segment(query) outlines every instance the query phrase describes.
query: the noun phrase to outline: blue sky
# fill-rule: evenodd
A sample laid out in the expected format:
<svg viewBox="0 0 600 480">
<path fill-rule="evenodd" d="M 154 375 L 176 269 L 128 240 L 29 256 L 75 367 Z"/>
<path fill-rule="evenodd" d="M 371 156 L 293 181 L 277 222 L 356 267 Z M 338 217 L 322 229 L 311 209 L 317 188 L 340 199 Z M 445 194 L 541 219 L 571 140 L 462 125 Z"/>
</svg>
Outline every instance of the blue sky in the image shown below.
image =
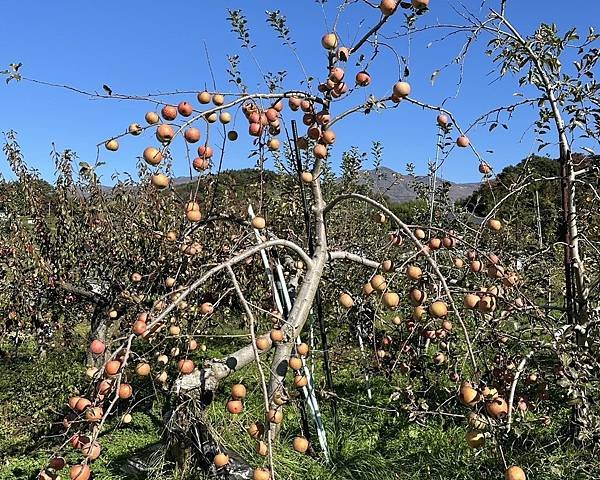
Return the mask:
<svg viewBox="0 0 600 480">
<path fill-rule="evenodd" d="M 282 45 L 265 21 L 265 11 L 279 9 L 286 15 L 293 40 L 309 74 L 319 78 L 326 76 L 326 54 L 320 45 L 320 37 L 331 27 L 339 1 L 329 0 L 323 10 L 314 0 L 253 0 L 144 2 L 128 1 L 78 2 L 67 0 L 60 2 L 3 2 L 3 30 L 0 40 L 0 70 L 12 62 L 23 62 L 22 73 L 27 77 L 99 92 L 105 83 L 118 93 L 143 94 L 178 90 L 200 90 L 212 83 L 203 46 L 206 41 L 219 90 L 234 91 L 227 79 L 227 54 L 242 54 L 242 74 L 251 91 L 265 90 L 253 62 L 244 54 L 227 21 L 226 8 L 241 8 L 248 17 L 256 57 L 263 71 L 287 71 L 285 88 L 297 88 L 302 74 L 291 52 Z M 50 180 L 55 170 L 49 155 L 53 141 L 58 149 L 74 149 L 83 161 L 94 162 L 97 143 L 123 131 L 131 121 L 143 122 L 144 113 L 153 106 L 142 102 L 90 99 L 75 93 L 24 82 L 0 85 L 0 131 L 16 130 L 28 163 Z M 515 78 L 492 83 L 492 60 L 482 55 L 487 39 L 475 46 L 465 65 L 464 79 L 458 98 L 454 98 L 459 70 L 455 64 L 443 71 L 434 85 L 429 81 L 433 71 L 452 61 L 465 40 L 459 36 L 427 46 L 442 32 L 414 35 L 409 48 L 406 38 L 391 41 L 400 55 L 409 56 L 414 98 L 436 104 L 451 96 L 446 103 L 464 126 L 489 108 L 510 103 L 518 86 Z M 331 152 L 334 165 L 339 165 L 342 150 L 354 145 L 367 152 L 375 139 L 384 143 L 384 165 L 403 172 L 407 161 L 415 164 L 419 173 L 425 173 L 427 161 L 435 155 L 435 114 L 404 104 L 396 109 L 366 116 L 358 114 L 337 126 L 338 141 Z M 508 14 L 523 33 L 529 33 L 541 22 L 556 22 L 562 31 L 576 25 L 585 33 L 600 17 L 600 2 L 587 2 L 586 8 L 575 8 L 557 0 L 508 0 Z M 491 135 L 485 126 L 469 135 L 479 151 L 483 152 L 496 171 L 537 150 L 528 127 L 535 118 L 535 110 L 526 109 L 516 115 L 508 131 L 498 127 Z M 386 96 L 398 76 L 395 56 L 384 48 L 370 69 L 373 85 L 334 105 L 332 114 L 340 112 L 370 95 Z M 147 145 L 156 143 L 149 131 L 143 137 L 125 137 L 118 152 L 101 151 L 103 183 L 110 184 L 113 173 L 134 172 L 136 159 Z M 337 29 L 343 44 L 350 44 L 380 18 L 378 12 L 359 1 L 342 13 Z M 469 150 L 456 151 L 444 166 L 442 176 L 455 181 L 478 181 L 477 161 Z M 240 140 L 226 149 L 225 164 L 228 169 L 254 165 L 248 157 L 250 143 L 245 124 L 239 121 Z M 458 23 L 456 10 L 461 4 L 453 0 L 431 0 L 431 10 L 419 23 Z M 500 1 L 463 0 L 472 12 L 482 16 Z M 189 171 L 183 149 L 175 148 L 175 174 L 184 175 Z M 386 24 L 384 34 L 394 34 L 403 22 L 399 15 Z M 10 178 L 6 160 L 1 157 L 0 171 Z M 356 69 L 351 61 L 346 73 L 353 79 Z M 194 95 L 172 97 L 196 103 Z"/>
</svg>

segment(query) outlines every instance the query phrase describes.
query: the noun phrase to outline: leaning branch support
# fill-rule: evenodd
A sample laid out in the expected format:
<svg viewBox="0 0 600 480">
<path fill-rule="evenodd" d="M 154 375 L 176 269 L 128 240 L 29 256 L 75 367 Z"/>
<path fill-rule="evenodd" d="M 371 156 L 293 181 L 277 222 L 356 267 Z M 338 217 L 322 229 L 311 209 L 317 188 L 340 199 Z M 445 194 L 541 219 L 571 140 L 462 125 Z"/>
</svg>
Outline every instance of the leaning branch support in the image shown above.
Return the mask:
<svg viewBox="0 0 600 480">
<path fill-rule="evenodd" d="M 179 297 L 164 310 L 158 317 L 148 324 L 147 329 L 151 331 L 161 323 L 172 310 L 192 292 L 214 275 L 223 270 L 230 268 L 251 256 L 265 249 L 276 247 L 285 247 L 296 253 L 307 264 L 307 273 L 311 272 L 314 266 L 313 260 L 296 244 L 287 240 L 277 239 L 261 243 L 250 248 L 211 269 L 181 292 Z M 217 383 L 232 373 L 246 366 L 254 360 L 255 342 L 246 346 L 229 355 L 224 361 L 215 361 L 205 368 L 196 371 L 189 375 L 184 376 L 176 386 L 175 391 L 179 392 L 194 389 L 207 383 L 209 378 L 212 383 Z M 272 345 L 269 334 L 261 336 L 269 341 L 269 350 Z M 122 349 L 117 349 L 112 356 L 115 357 Z M 131 334 L 128 341 L 136 335 Z M 260 352 L 265 353 L 268 349 Z"/>
</svg>

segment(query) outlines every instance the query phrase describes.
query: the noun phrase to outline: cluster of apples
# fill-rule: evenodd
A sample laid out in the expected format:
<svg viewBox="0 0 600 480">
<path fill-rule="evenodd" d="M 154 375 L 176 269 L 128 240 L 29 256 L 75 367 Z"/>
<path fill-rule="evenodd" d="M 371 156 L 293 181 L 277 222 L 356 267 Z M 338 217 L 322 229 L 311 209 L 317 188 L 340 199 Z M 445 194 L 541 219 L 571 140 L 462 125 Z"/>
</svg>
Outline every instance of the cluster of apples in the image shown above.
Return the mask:
<svg viewBox="0 0 600 480">
<path fill-rule="evenodd" d="M 145 118 L 148 126 L 144 128 L 135 122 L 128 127 L 128 133 L 136 136 L 141 134 L 146 128 L 155 127 L 155 135 L 161 146 L 147 146 L 141 156 L 150 167 L 159 167 L 165 158 L 164 149 L 173 141 L 174 137 L 182 131 L 186 144 L 194 144 L 200 141 L 202 135 L 199 129 L 190 125 L 190 118 L 194 113 L 201 114 L 189 102 L 183 101 L 176 105 L 164 105 L 159 113 L 152 111 L 146 113 Z M 266 131 L 269 135 L 266 145 L 269 150 L 276 151 L 280 149 L 280 141 L 277 137 L 281 131 L 281 114 L 284 106 L 283 97 L 276 101 L 268 108 L 264 109 L 255 101 L 245 101 L 241 108 L 248 122 L 249 136 L 262 137 Z M 218 93 L 214 94 L 204 91 L 197 94 L 197 101 L 202 105 L 211 103 L 215 106 L 201 117 L 209 124 L 219 121 L 224 125 L 231 122 L 233 116 L 225 109 L 225 96 Z M 213 148 L 207 142 L 197 147 L 197 155 L 192 162 L 192 167 L 199 172 L 209 169 L 214 153 Z M 193 223 L 200 221 L 202 217 L 200 205 L 196 200 L 189 200 L 184 207 L 186 219 Z M 151 184 L 158 189 L 166 189 L 170 183 L 169 177 L 162 172 L 155 172 L 150 177 Z M 302 104 L 303 109 L 312 109 L 312 102 L 293 97 L 289 101 L 293 111 Z M 335 140 L 335 134 L 331 131 L 322 136 L 322 143 L 331 145 Z M 116 151 L 119 147 L 117 139 L 111 139 L 104 144 L 109 151 Z M 227 136 L 230 141 L 237 141 L 238 133 L 234 130 L 229 130 Z M 173 123 L 179 116 L 183 117 L 186 127 L 176 127 Z M 321 152 L 322 147 L 317 147 L 316 151 L 322 159 L 327 154 Z M 307 182 L 313 181 L 307 178 L 310 172 L 304 172 L 303 180 Z M 222 109 L 219 114 L 214 110 Z"/>
<path fill-rule="evenodd" d="M 440 237 L 432 236 L 426 241 L 427 235 L 423 229 L 417 228 L 412 232 L 418 241 L 422 242 L 417 248 L 417 258 L 444 249 L 451 254 L 453 266 L 458 269 L 464 269 L 468 263 L 468 267 L 473 274 L 483 273 L 500 284 L 482 287 L 465 293 L 463 299 L 464 309 L 478 311 L 482 314 L 490 314 L 495 312 L 501 302 L 503 307 L 503 316 L 508 316 L 512 310 L 525 307 L 523 300 L 518 297 L 513 299 L 508 295 L 520 281 L 518 274 L 503 267 L 498 256 L 494 254 L 480 254 L 472 250 L 466 252 L 467 263 L 461 257 L 456 249 L 460 244 L 460 237 L 451 231 Z M 404 272 L 409 284 L 407 295 L 412 310 L 410 316 L 405 321 L 399 316 L 395 316 L 390 320 L 395 327 L 405 326 L 410 334 L 416 333 L 433 343 L 439 344 L 440 350 L 433 357 L 433 362 L 438 366 L 447 363 L 448 359 L 445 352 L 452 337 L 453 323 L 448 317 L 448 304 L 441 298 L 428 304 L 428 294 L 440 295 L 436 285 L 416 262 L 407 266 Z M 390 273 L 395 277 L 399 272 L 392 259 L 386 259 L 380 265 L 381 273 L 374 274 L 362 288 L 362 293 L 366 300 L 376 299 L 393 312 L 398 310 L 402 304 L 402 296 L 391 289 L 385 274 Z M 376 351 L 380 361 L 392 355 L 384 347 L 393 346 L 392 338 L 385 334 L 382 340 L 382 347 Z M 342 292 L 337 300 L 344 309 L 351 310 L 355 304 L 355 300 L 348 292 Z M 400 246 L 404 244 L 403 236 L 397 231 L 389 233 L 390 246 Z M 492 233 L 501 230 L 501 222 L 493 218 L 488 225 Z M 374 222 L 385 224 L 387 220 L 382 213 L 378 212 L 373 215 Z M 398 362 L 399 369 L 404 372 L 409 371 L 410 365 L 406 362 Z M 405 344 L 401 353 L 410 355 L 414 353 L 409 344 Z M 454 381 L 458 381 L 460 377 L 456 372 L 450 372 L 450 378 Z"/>
<path fill-rule="evenodd" d="M 156 137 L 163 147 L 168 146 L 175 136 L 176 132 L 172 124 L 168 123 L 163 123 L 159 124 L 160 118 L 156 112 L 148 112 L 145 117 L 149 125 L 158 125 L 156 129 Z M 164 121 L 168 122 L 172 122 L 180 115 L 185 118 L 189 117 L 194 113 L 194 109 L 192 105 L 186 101 L 182 101 L 177 106 L 171 105 L 165 105 L 161 111 L 161 116 Z M 212 155 L 212 148 L 208 145 L 201 145 L 198 149 L 198 155 L 193 162 L 193 166 L 196 170 L 201 171 L 207 169 Z M 151 166 L 158 166 L 163 159 L 162 149 L 151 146 L 145 149 L 143 153 L 144 160 Z M 198 94 L 198 102 L 205 104 L 212 101 L 216 108 L 224 104 L 224 99 L 222 95 L 217 94 L 211 95 L 207 92 L 202 92 Z M 189 126 L 183 132 L 183 137 L 188 144 L 194 144 L 200 141 L 201 137 L 201 132 L 197 127 Z M 168 182 L 156 182 L 157 176 L 162 174 L 157 174 L 152 177 L 152 183 L 158 188 L 164 188 L 168 186 Z M 213 112 L 203 117 L 209 123 L 216 121 L 216 113 Z"/>
<path fill-rule="evenodd" d="M 186 143 L 193 144 L 199 142 L 202 136 L 200 129 L 192 125 L 189 119 L 194 113 L 201 114 L 188 101 L 182 101 L 176 105 L 164 105 L 159 113 L 151 110 L 144 115 L 148 127 L 143 127 L 136 123 L 129 124 L 127 133 L 136 136 L 143 134 L 144 130 L 151 127 L 155 129 L 155 135 L 161 147 L 149 146 L 144 149 L 142 157 L 147 164 L 152 167 L 159 167 L 164 159 L 164 150 L 173 140 L 175 136 L 181 132 Z M 201 117 L 210 125 L 218 120 L 223 124 L 228 124 L 232 118 L 230 113 L 224 110 L 217 114 L 216 110 L 223 106 L 226 98 L 220 93 L 211 94 L 205 90 L 197 94 L 198 102 L 203 105 L 211 103 L 215 106 Z M 209 169 L 211 160 L 213 156 L 213 148 L 206 142 L 198 147 L 197 154 L 192 163 L 192 167 L 199 172 Z M 154 172 L 150 179 L 152 185 L 158 189 L 165 189 L 170 185 L 170 178 L 162 172 Z M 200 209 L 196 202 L 191 202 L 185 207 L 186 217 L 194 223 L 200 220 Z M 110 151 L 117 151 L 119 146 L 118 140 L 114 138 L 105 142 L 106 149 Z M 180 115 L 184 121 L 184 126 L 178 127 L 173 123 Z M 227 137 L 231 140 L 237 139 L 236 131 L 229 131 Z"/>
<path fill-rule="evenodd" d="M 320 159 L 326 158 L 328 154 L 328 147 L 334 144 L 336 139 L 335 132 L 327 127 L 331 120 L 331 116 L 328 109 L 324 108 L 317 111 L 313 102 L 299 97 L 293 96 L 289 98 L 289 105 L 292 111 L 296 111 L 300 110 L 304 112 L 302 120 L 303 124 L 308 127 L 306 136 L 299 138 L 298 147 L 302 150 L 307 150 L 309 147 L 309 139 L 314 142 L 312 151 L 315 158 Z M 308 180 L 312 181 L 312 179 L 304 178 L 303 180 L 309 184 Z"/>
<path fill-rule="evenodd" d="M 73 480 L 89 480 L 91 473 L 89 464 L 100 456 L 102 449 L 100 444 L 95 438 L 100 424 L 105 417 L 104 403 L 112 393 L 116 399 L 125 401 L 133 397 L 133 390 L 130 384 L 126 383 L 122 374 L 122 359 L 114 359 L 107 362 L 104 366 L 95 389 L 89 397 L 76 395 L 68 398 L 68 405 L 71 413 L 67 414 L 63 420 L 63 426 L 67 431 L 76 426 L 85 426 L 69 437 L 70 445 L 81 452 L 85 459 L 80 463 L 72 465 L 69 470 L 69 477 Z M 42 480 L 59 479 L 59 472 L 67 466 L 64 457 L 56 455 L 49 459 L 48 466 L 37 476 Z M 105 343 L 95 338 L 91 343 L 89 349 L 95 355 L 103 355 L 106 349 Z M 122 418 L 123 423 L 129 423 L 133 419 L 128 412 Z M 95 371 L 90 374 L 96 375 Z"/>
<path fill-rule="evenodd" d="M 55 456 L 50 459 L 48 466 L 38 474 L 38 480 L 61 480 L 61 472 L 67 465 L 66 461 L 63 457 Z M 91 476 L 91 470 L 86 461 L 81 463 L 70 466 L 68 473 L 70 480 L 88 480 Z M 90 445 L 74 447 L 92 454 L 96 448 Z"/>
<path fill-rule="evenodd" d="M 295 351 L 288 361 L 288 365 L 294 372 L 294 385 L 297 389 L 307 385 L 307 379 L 303 372 L 303 360 L 309 353 L 309 346 L 303 342 L 295 346 Z M 282 389 L 278 389 L 273 395 L 274 407 L 266 411 L 266 424 L 280 424 L 283 420 L 283 407 L 288 401 L 288 397 L 284 394 Z M 256 452 L 265 458 L 268 454 L 268 446 L 264 439 L 266 428 L 264 422 L 254 422 L 247 427 L 247 434 L 256 441 Z M 247 394 L 247 389 L 242 383 L 232 385 L 230 397 L 226 405 L 227 411 L 232 414 L 240 414 L 243 410 L 243 402 Z M 295 436 L 292 442 L 292 448 L 299 453 L 306 453 L 310 447 L 309 442 L 304 436 Z M 213 462 L 218 470 L 227 469 L 231 459 L 226 453 L 220 452 L 215 455 Z M 270 476 L 269 469 L 262 467 L 256 467 L 253 473 L 253 480 L 268 480 Z M 278 337 L 269 339 L 265 336 L 256 338 L 257 348 L 264 350 L 270 347 L 270 341 L 279 341 Z M 273 315 L 275 319 L 278 315 Z"/>
<path fill-rule="evenodd" d="M 229 413 L 238 414 L 243 411 L 243 401 L 247 394 L 246 386 L 239 383 L 232 386 L 230 398 L 227 403 L 227 409 Z M 268 446 L 262 439 L 265 432 L 265 425 L 261 422 L 254 422 L 248 427 L 247 431 L 251 438 L 256 440 L 256 452 L 265 458 L 268 454 Z M 230 463 L 230 456 L 223 452 L 219 452 L 214 457 L 213 462 L 217 470 L 227 470 Z M 253 480 L 268 480 L 270 477 L 270 472 L 267 468 L 261 467 L 256 467 L 253 472 Z M 283 416 L 279 415 L 271 420 L 275 423 L 280 423 Z M 268 413 L 267 419 L 270 417 Z"/>
<path fill-rule="evenodd" d="M 70 437 L 70 444 L 81 451 L 85 457 L 85 461 L 71 467 L 70 473 L 71 479 L 86 480 L 90 477 L 89 463 L 98 458 L 101 452 L 101 446 L 97 440 L 93 440 L 100 424 L 105 421 L 106 417 L 114 412 L 105 410 L 105 404 L 110 398 L 111 404 L 113 400 L 127 401 L 133 397 L 134 391 L 131 384 L 127 382 L 128 373 L 126 368 L 132 358 L 122 350 L 113 355 L 100 369 L 93 367 L 87 368 L 86 375 L 94 380 L 95 388 L 89 396 L 71 396 L 67 404 L 72 411 L 64 418 L 63 425 L 66 430 L 83 423 L 92 435 L 79 431 Z M 140 357 L 132 369 L 139 378 L 149 378 L 152 372 L 156 368 L 155 379 L 159 384 L 166 385 L 168 378 L 167 366 L 171 359 L 175 360 L 179 374 L 186 375 L 192 373 L 197 365 L 187 356 L 196 349 L 206 350 L 205 345 L 200 345 L 194 338 L 185 339 L 185 352 L 181 352 L 178 345 L 170 349 L 170 358 L 166 353 L 156 353 L 156 367 L 153 368 L 149 362 Z M 149 312 L 141 312 L 136 317 L 130 329 L 134 335 L 147 340 L 152 340 L 160 330 L 166 330 L 168 339 L 174 338 L 179 344 L 181 339 L 181 329 L 172 317 L 169 325 L 165 322 L 149 322 Z M 44 480 L 57 478 L 56 472 L 65 465 L 60 457 L 52 457 L 47 468 L 39 476 Z M 106 351 L 106 344 L 97 338 L 90 343 L 89 350 L 94 356 L 103 356 Z M 195 309 L 202 315 L 211 315 L 215 307 L 209 302 L 205 302 Z M 164 281 L 166 288 L 173 288 L 176 282 L 174 278 L 168 277 Z M 137 271 L 130 275 L 132 282 L 139 282 L 144 278 Z M 154 306 L 157 311 L 163 310 L 167 304 L 163 301 L 158 301 Z M 124 424 L 132 421 L 131 413 L 127 413 L 120 418 Z M 109 312 L 111 318 L 118 318 L 119 312 L 113 307 Z M 179 292 L 175 292 L 169 297 L 174 301 L 178 300 Z M 180 308 L 184 302 L 179 302 Z"/>
<path fill-rule="evenodd" d="M 242 105 L 242 110 L 248 122 L 248 132 L 250 136 L 257 137 L 262 137 L 266 130 L 270 136 L 266 144 L 269 150 L 276 151 L 280 149 L 280 141 L 276 136 L 280 134 L 281 128 L 281 124 L 280 115 L 283 109 L 284 105 L 281 99 L 276 102 L 266 109 L 262 109 L 256 102 L 248 101 Z"/>
<path fill-rule="evenodd" d="M 418 332 L 423 337 L 434 343 L 440 343 L 440 348 L 445 349 L 448 335 L 452 333 L 453 325 L 448 318 L 448 307 L 445 301 L 439 299 L 432 302 L 427 306 L 427 292 L 422 284 L 426 279 L 422 270 L 418 265 L 408 265 L 405 271 L 406 279 L 413 284 L 409 288 L 407 297 L 412 309 L 411 317 L 405 322 L 397 315 L 392 318 L 393 325 L 399 327 L 404 322 L 409 333 Z M 388 282 L 382 274 L 376 274 L 363 287 L 363 295 L 370 297 L 377 293 L 381 294 L 381 301 L 388 309 L 395 310 L 400 306 L 401 297 L 388 287 Z M 440 351 L 434 357 L 434 363 L 440 365 L 446 362 L 446 355 Z M 382 269 L 386 272 L 395 271 L 392 260 L 387 260 L 382 263 Z M 389 355 L 383 348 L 376 353 L 381 360 Z M 400 371 L 408 371 L 409 365 L 403 362 L 399 364 Z M 409 354 L 413 353 L 409 345 L 405 345 L 402 353 Z M 392 339 L 385 337 L 383 342 L 384 346 L 392 345 Z"/>
<path fill-rule="evenodd" d="M 507 392 L 514 377 L 515 364 L 507 357 L 497 356 L 492 376 L 495 387 L 488 385 L 477 385 L 470 382 L 463 382 L 458 395 L 460 402 L 473 409 L 468 415 L 469 429 L 466 434 L 466 442 L 474 449 L 484 445 L 490 429 L 507 417 L 509 408 L 505 399 L 497 390 L 502 384 L 503 392 Z M 409 333 L 419 329 L 422 336 L 433 342 L 440 342 L 440 346 L 446 348 L 445 339 L 452 331 L 453 324 L 448 318 L 448 306 L 443 300 L 436 300 L 426 307 L 427 291 L 422 285 L 427 285 L 428 279 L 419 265 L 407 265 L 405 272 L 408 282 L 417 282 L 409 288 L 408 296 L 412 309 L 411 318 L 405 323 L 399 315 L 391 320 L 395 326 L 406 324 Z M 493 313 L 500 301 L 506 303 L 506 312 L 525 307 L 522 298 L 517 298 L 510 302 L 506 295 L 519 281 L 518 274 L 504 268 L 499 257 L 494 254 L 481 255 L 473 250 L 465 252 L 471 274 L 483 274 L 501 284 L 481 288 L 477 291 L 466 293 L 463 299 L 465 310 L 477 310 L 483 314 Z M 377 273 L 363 286 L 363 294 L 368 298 L 377 295 L 385 306 L 393 310 L 400 305 L 400 297 L 391 291 L 384 275 Z M 433 252 L 442 248 L 451 250 L 460 245 L 460 239 L 450 231 L 446 236 L 429 238 L 422 246 L 422 250 Z M 512 466 L 504 472 L 508 480 L 523 480 L 526 476 L 520 467 Z M 354 305 L 354 300 L 348 293 L 342 293 L 339 298 L 340 306 L 350 310 Z M 385 335 L 382 341 L 383 347 L 376 352 L 381 360 L 390 354 L 383 349 L 393 343 L 392 337 Z M 380 267 L 383 273 L 397 272 L 392 260 L 384 260 Z M 403 245 L 403 238 L 396 232 L 391 232 L 390 245 Z M 493 219 L 487 224 L 492 232 L 500 231 L 502 226 L 498 220 Z M 446 362 L 445 354 L 440 350 L 434 357 L 434 363 L 440 365 Z M 467 263 L 456 255 L 452 262 L 457 269 L 464 269 Z M 425 240 L 426 232 L 417 228 L 413 233 L 418 240 Z M 519 410 L 527 410 L 527 400 L 523 396 L 519 401 Z M 400 371 L 408 371 L 410 367 L 406 362 L 399 362 Z M 404 344 L 402 354 L 412 354 L 411 346 Z M 385 216 L 379 214 L 374 217 L 375 221 L 385 224 Z M 461 378 L 455 371 L 450 376 L 455 382 Z M 533 374 L 528 377 L 528 382 L 537 382 L 537 376 Z M 436 328 L 434 323 L 439 321 L 440 325 Z"/>
<path fill-rule="evenodd" d="M 494 254 L 490 254 L 486 257 L 479 257 L 475 251 L 468 251 L 467 255 L 470 271 L 476 274 L 481 273 L 487 274 L 490 279 L 500 280 L 503 285 L 494 285 L 487 287 L 482 287 L 477 291 L 467 293 L 464 297 L 463 304 L 466 309 L 473 310 L 478 310 L 483 313 L 491 313 L 495 311 L 499 300 L 505 300 L 506 289 L 514 288 L 519 282 L 519 277 L 517 273 L 512 271 L 507 271 L 500 263 L 500 259 Z M 524 305 L 522 299 L 518 298 L 514 302 L 514 307 L 522 308 Z M 513 305 L 509 305 L 509 309 L 513 307 Z"/>
<path fill-rule="evenodd" d="M 451 124 L 449 117 L 445 114 L 442 113 L 437 116 L 436 121 L 439 126 L 445 131 L 449 131 Z M 456 138 L 456 144 L 458 147 L 465 148 L 470 146 L 470 140 L 466 135 L 462 134 Z M 491 168 L 486 162 L 482 162 L 479 168 L 481 173 L 485 172 L 482 170 L 490 170 L 486 173 L 490 173 Z"/>
<path fill-rule="evenodd" d="M 321 42 L 323 47 L 328 50 L 335 63 L 330 68 L 326 82 L 319 84 L 318 90 L 331 100 L 336 100 L 348 92 L 348 85 L 345 81 L 345 70 L 337 65 L 338 61 L 347 62 L 351 54 L 351 50 L 346 47 L 338 47 L 339 43 L 338 36 L 332 31 L 323 36 Z M 290 102 L 290 106 L 294 111 L 301 107 L 306 112 L 303 121 L 309 127 L 306 138 L 320 142 L 315 146 L 314 154 L 316 158 L 325 158 L 327 154 L 326 146 L 328 145 L 327 139 L 322 138 L 321 131 L 330 120 L 329 112 L 325 109 L 316 114 L 312 109 L 309 101 L 303 105 L 300 98 Z M 394 103 L 398 103 L 411 94 L 411 85 L 405 81 L 398 81 L 393 86 L 390 98 Z M 365 70 L 360 70 L 355 77 L 355 84 L 359 87 L 365 87 L 371 84 L 372 79 L 370 74 Z M 399 2 L 395 0 L 383 0 L 380 5 L 381 12 L 386 16 L 392 15 L 395 11 Z M 442 129 L 450 130 L 450 118 L 442 113 L 437 116 L 437 123 Z M 462 134 L 456 138 L 456 146 L 465 148 L 470 146 L 470 140 L 466 135 Z M 489 164 L 481 160 L 478 170 L 485 175 L 489 175 L 492 170 Z M 418 10 L 422 10 L 428 7 L 428 0 L 413 0 L 413 6 Z M 300 148 L 308 148 L 308 142 L 304 138 Z"/>
<path fill-rule="evenodd" d="M 226 405 L 228 412 L 234 414 L 240 414 L 243 410 L 243 400 L 245 399 L 247 392 L 246 387 L 242 384 L 234 384 L 231 389 L 231 396 Z"/>
<path fill-rule="evenodd" d="M 467 444 L 472 448 L 479 448 L 483 446 L 490 435 L 489 431 L 507 416 L 510 407 L 502 396 L 500 396 L 496 388 L 485 385 L 477 385 L 466 381 L 462 383 L 458 393 L 458 398 L 461 403 L 471 409 L 467 416 L 469 428 L 465 435 Z M 506 480 L 526 480 L 525 472 L 519 466 L 511 466 L 505 472 L 505 476 Z M 483 408 L 479 407 L 483 402 Z"/>
<path fill-rule="evenodd" d="M 308 385 L 308 380 L 306 376 L 303 372 L 303 358 L 307 357 L 309 353 L 309 346 L 305 343 L 301 343 L 295 346 L 295 355 L 292 355 L 288 361 L 288 366 L 294 371 L 294 375 L 293 384 L 295 388 L 302 388 Z"/>
</svg>

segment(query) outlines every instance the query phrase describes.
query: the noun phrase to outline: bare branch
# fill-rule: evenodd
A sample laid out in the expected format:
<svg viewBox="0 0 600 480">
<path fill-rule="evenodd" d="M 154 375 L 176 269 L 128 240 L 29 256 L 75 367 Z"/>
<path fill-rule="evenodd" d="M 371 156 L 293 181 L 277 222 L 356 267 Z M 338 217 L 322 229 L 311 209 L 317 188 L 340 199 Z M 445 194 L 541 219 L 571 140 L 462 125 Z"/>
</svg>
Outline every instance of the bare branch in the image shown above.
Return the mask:
<svg viewBox="0 0 600 480">
<path fill-rule="evenodd" d="M 512 382 L 511 387 L 508 403 L 507 431 L 508 432 L 510 431 L 512 422 L 512 418 L 513 404 L 516 387 L 519 379 L 522 373 L 529 358 L 533 355 L 533 351 L 531 351 L 522 359 L 517 368 Z"/>
<path fill-rule="evenodd" d="M 328 254 L 330 261 L 335 260 L 346 260 L 361 264 L 373 268 L 380 268 L 380 263 L 369 259 L 363 256 L 357 255 L 350 252 L 344 251 L 333 251 Z"/>
<path fill-rule="evenodd" d="M 264 403 L 265 411 L 265 416 L 269 410 L 269 394 L 267 389 L 266 380 L 260 360 L 260 353 L 256 345 L 255 322 L 254 316 L 244 296 L 241 288 L 234 272 L 230 265 L 227 265 L 227 270 L 235 289 L 237 295 L 248 317 L 254 357 L 260 377 Z M 271 478 L 275 480 L 275 474 L 273 458 L 271 429 L 267 429 L 268 450 L 271 474 Z"/>
</svg>

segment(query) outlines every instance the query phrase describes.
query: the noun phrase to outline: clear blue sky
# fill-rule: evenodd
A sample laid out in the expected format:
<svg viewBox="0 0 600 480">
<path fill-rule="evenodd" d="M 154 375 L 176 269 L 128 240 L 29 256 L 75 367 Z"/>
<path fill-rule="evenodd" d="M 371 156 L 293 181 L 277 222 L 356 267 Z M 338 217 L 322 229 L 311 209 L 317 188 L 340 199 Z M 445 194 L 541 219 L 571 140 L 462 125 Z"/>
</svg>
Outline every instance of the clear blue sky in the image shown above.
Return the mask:
<svg viewBox="0 0 600 480">
<path fill-rule="evenodd" d="M 325 76 L 326 56 L 319 39 L 333 21 L 339 1 L 329 0 L 324 10 L 313 0 L 225 0 L 153 2 L 128 1 L 78 2 L 67 0 L 60 2 L 4 2 L 0 55 L 0 70 L 12 62 L 23 62 L 23 76 L 99 91 L 104 83 L 119 93 L 142 94 L 179 90 L 200 90 L 211 83 L 202 42 L 207 42 L 219 89 L 233 91 L 226 78 L 227 54 L 240 53 L 243 57 L 241 67 L 246 82 L 254 92 L 261 88 L 255 65 L 245 56 L 226 19 L 226 8 L 242 8 L 248 18 L 257 58 L 264 71 L 287 70 L 286 88 L 296 88 L 302 76 L 298 65 L 265 22 L 265 10 L 280 9 L 287 17 L 292 36 L 310 74 L 318 78 Z M 123 131 L 133 120 L 142 123 L 149 104 L 111 100 L 94 100 L 66 91 L 23 82 L 0 86 L 0 131 L 16 130 L 28 163 L 39 169 L 44 177 L 52 178 L 54 168 L 48 154 L 54 141 L 58 149 L 75 149 L 82 161 L 95 161 L 97 143 Z M 406 104 L 397 109 L 366 117 L 358 114 L 337 127 L 338 141 L 332 152 L 334 164 L 338 164 L 342 151 L 352 145 L 368 151 L 374 139 L 384 142 L 384 164 L 401 172 L 408 161 L 416 164 L 418 173 L 425 173 L 427 160 L 435 155 L 435 115 Z M 433 104 L 455 94 L 458 71 L 456 65 L 444 70 L 433 87 L 429 81 L 432 71 L 452 61 L 464 41 L 458 37 L 427 46 L 439 33 L 415 35 L 409 50 L 413 96 Z M 474 48 L 465 66 L 465 77 L 459 97 L 445 103 L 465 125 L 487 109 L 511 102 L 517 86 L 514 78 L 491 84 L 492 62 L 482 54 L 484 41 Z M 524 33 L 529 33 L 541 22 L 556 22 L 562 31 L 576 25 L 584 33 L 600 19 L 600 2 L 590 1 L 581 9 L 557 0 L 508 0 L 508 14 Z M 521 136 L 535 118 L 534 110 L 526 110 L 516 116 L 508 132 L 499 127 L 490 135 L 484 127 L 469 135 L 480 152 L 493 151 L 484 155 L 497 170 L 537 149 L 529 133 Z M 101 152 L 101 159 L 106 163 L 101 172 L 106 185 L 114 172 L 135 172 L 135 157 L 154 140 L 149 132 L 143 137 L 125 137 L 117 153 Z M 371 70 L 374 84 L 333 107 L 334 115 L 371 93 L 385 95 L 398 77 L 394 55 L 383 49 Z M 342 43 L 348 44 L 379 19 L 378 13 L 359 1 L 342 14 L 338 28 Z M 474 181 L 480 178 L 473 153 L 463 150 L 452 155 L 441 174 L 453 181 Z M 240 141 L 227 150 L 225 164 L 229 169 L 253 165 L 254 160 L 247 158 L 250 143 L 244 123 L 239 123 Z M 431 10 L 420 23 L 455 23 L 460 21 L 452 7 L 461 8 L 456 0 L 431 0 Z M 463 0 L 472 11 L 482 16 L 491 7 L 497 8 L 499 1 Z M 186 158 L 176 148 L 176 174 L 184 175 L 188 170 Z M 406 38 L 393 41 L 401 55 L 409 55 Z M 397 30 L 402 20 L 395 16 L 383 31 L 390 34 Z M 0 171 L 10 177 L 5 159 L 0 159 Z M 347 72 L 353 79 L 356 69 L 351 61 Z M 195 102 L 195 97 L 183 95 L 177 99 Z"/>
</svg>

